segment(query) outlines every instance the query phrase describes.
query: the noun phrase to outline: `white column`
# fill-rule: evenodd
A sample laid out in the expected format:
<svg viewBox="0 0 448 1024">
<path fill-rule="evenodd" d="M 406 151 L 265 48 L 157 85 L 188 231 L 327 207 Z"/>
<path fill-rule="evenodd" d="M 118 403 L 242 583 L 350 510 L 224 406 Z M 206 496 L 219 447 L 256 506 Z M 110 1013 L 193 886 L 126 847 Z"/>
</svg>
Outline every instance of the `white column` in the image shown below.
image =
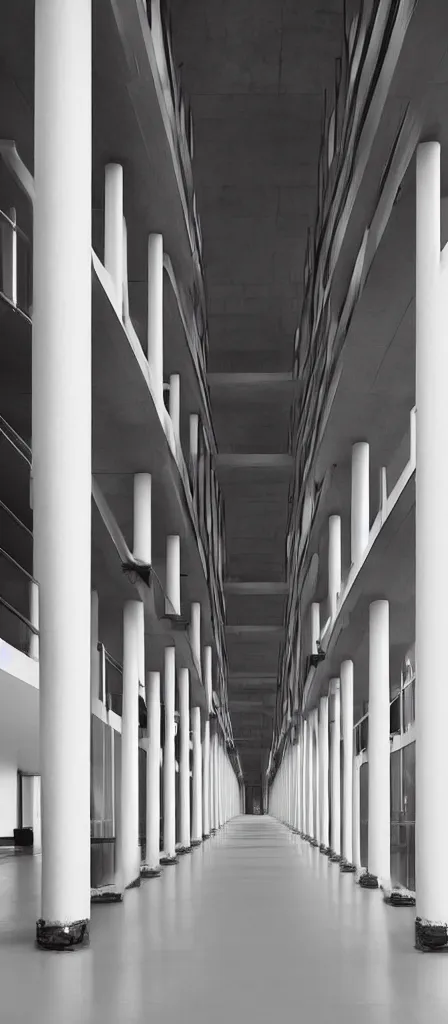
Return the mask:
<svg viewBox="0 0 448 1024">
<path fill-rule="evenodd" d="M 219 778 L 219 744 L 218 731 L 219 727 L 217 722 L 214 738 L 213 763 L 214 769 L 214 798 L 215 820 L 215 828 L 218 832 L 221 826 L 220 809 Z"/>
<path fill-rule="evenodd" d="M 152 559 L 152 482 L 150 473 L 141 473 L 134 476 L 133 535 L 133 554 L 135 559 L 145 565 L 151 565 Z"/>
<path fill-rule="evenodd" d="M 353 865 L 353 822 L 352 818 L 353 806 L 353 673 L 354 669 L 352 661 L 348 660 L 341 665 L 341 674 L 340 678 L 341 686 L 342 731 L 343 741 L 343 806 L 342 829 L 342 856 L 347 865 Z"/>
<path fill-rule="evenodd" d="M 124 252 L 123 215 L 123 167 L 116 163 L 106 165 L 105 174 L 105 209 L 104 232 L 104 261 L 105 269 L 109 274 L 113 285 L 118 315 L 122 317 L 123 303 L 123 274 Z"/>
<path fill-rule="evenodd" d="M 318 736 L 319 738 L 319 713 L 317 707 L 313 712 L 313 753 L 314 775 L 314 797 L 313 808 L 314 828 L 313 837 L 317 844 L 320 845 L 320 772 L 319 749 Z"/>
<path fill-rule="evenodd" d="M 333 858 L 340 859 L 341 851 L 341 838 L 340 763 L 340 684 L 339 679 L 332 679 L 330 685 L 330 733 L 331 779 L 331 848 Z"/>
<path fill-rule="evenodd" d="M 307 788 L 308 804 L 307 827 L 307 835 L 312 839 L 314 835 L 314 756 L 313 733 L 313 713 L 312 711 L 307 721 L 307 765 L 308 773 Z"/>
<path fill-rule="evenodd" d="M 139 651 L 144 635 L 144 613 L 143 604 L 139 601 L 127 601 L 124 606 L 123 621 L 123 694 L 122 717 L 121 753 L 120 835 L 118 844 L 119 886 L 125 888 L 133 886 L 140 877 L 139 820 L 139 772 L 138 749 L 139 735 L 138 724 L 139 668 L 140 660 Z"/>
<path fill-rule="evenodd" d="M 174 612 L 178 616 L 181 612 L 180 566 L 180 536 L 167 536 L 166 563 L 166 613 Z"/>
<path fill-rule="evenodd" d="M 306 719 L 302 719 L 302 736 L 303 740 L 302 745 L 302 756 L 301 761 L 302 765 L 302 769 L 301 773 L 302 777 L 302 830 L 305 836 L 307 833 L 308 818 L 307 809 L 308 803 L 307 796 L 308 756 L 307 750 L 308 746 L 308 727 Z"/>
<path fill-rule="evenodd" d="M 200 707 L 192 707 L 193 756 L 193 803 L 192 826 L 192 846 L 200 845 L 202 841 L 202 760 L 201 737 L 201 720 Z"/>
<path fill-rule="evenodd" d="M 90 670 L 91 676 L 91 695 L 92 701 L 99 699 L 105 701 L 105 694 L 100 693 L 100 654 L 98 650 L 99 636 L 99 601 L 97 591 L 91 591 L 91 666 Z"/>
<path fill-rule="evenodd" d="M 334 515 L 329 518 L 329 540 L 328 563 L 328 584 L 329 608 L 332 618 L 335 617 L 338 597 L 341 590 L 341 520 L 340 516 Z"/>
<path fill-rule="evenodd" d="M 370 526 L 369 466 L 369 444 L 365 442 L 359 442 L 353 445 L 352 452 L 351 510 L 351 564 L 358 564 L 368 545 Z"/>
<path fill-rule="evenodd" d="M 217 827 L 216 822 L 216 810 L 215 787 L 215 723 L 212 718 L 210 721 L 210 834 L 213 835 L 216 831 Z"/>
<path fill-rule="evenodd" d="M 211 824 L 211 818 L 210 797 L 211 793 L 210 780 L 210 721 L 207 714 L 204 726 L 203 757 L 203 838 L 207 840 L 210 836 Z"/>
<path fill-rule="evenodd" d="M 296 821 L 295 823 L 297 832 L 301 832 L 301 802 L 302 798 L 301 787 L 301 732 L 299 727 L 298 741 L 295 749 L 296 767 Z"/>
<path fill-rule="evenodd" d="M 57 949 L 81 943 L 88 937 L 90 912 L 90 740 L 91 446 L 91 115 L 92 99 L 91 0 L 40 0 L 35 10 L 35 128 L 34 165 L 36 200 L 34 205 L 32 393 L 33 487 L 35 575 L 40 584 L 40 719 L 43 833 L 41 917 L 37 925 L 37 940 L 40 946 Z M 76 637 L 76 657 L 70 654 Z"/>
<path fill-rule="evenodd" d="M 164 853 L 160 860 L 162 865 L 170 865 L 179 862 L 176 853 L 175 769 L 175 647 L 166 647 L 165 652 L 164 678 L 165 728 L 165 738 L 163 760 L 163 823 Z"/>
<path fill-rule="evenodd" d="M 360 833 L 360 764 L 357 756 L 354 756 L 353 763 L 353 812 L 352 817 L 353 831 L 352 836 L 353 848 L 352 861 L 358 873 L 361 869 L 361 856 Z"/>
<path fill-rule="evenodd" d="M 314 601 L 311 605 L 311 652 L 313 655 L 318 653 L 318 643 L 320 639 L 320 604 Z"/>
<path fill-rule="evenodd" d="M 148 244 L 148 317 L 147 356 L 157 403 L 162 412 L 164 408 L 163 397 L 163 263 L 163 239 L 161 234 L 150 234 Z"/>
<path fill-rule="evenodd" d="M 201 606 L 199 602 L 193 602 L 191 606 L 190 640 L 194 657 L 197 664 L 200 676 L 202 675 L 201 658 Z"/>
<path fill-rule="evenodd" d="M 145 861 L 141 869 L 141 876 L 145 878 L 156 877 L 160 875 L 160 746 L 161 724 L 160 689 L 160 672 L 149 672 L 147 678 L 148 743 L 146 767 L 146 850 Z"/>
<path fill-rule="evenodd" d="M 390 882 L 390 690 L 389 667 L 389 605 L 387 601 L 381 600 L 370 605 L 369 614 L 369 721 L 368 744 L 369 771 L 368 790 L 369 825 L 368 830 L 368 872 L 377 878 L 380 885 L 389 886 Z"/>
<path fill-rule="evenodd" d="M 448 466 L 446 456 L 446 440 L 448 429 L 448 404 L 446 400 L 447 361 L 446 328 L 446 289 L 443 285 L 443 308 L 440 286 L 440 144 L 435 142 L 420 144 L 417 151 L 416 312 L 416 396 L 417 416 L 416 527 L 416 650 L 417 668 L 416 691 L 416 854 L 417 944 L 436 939 L 433 925 L 448 923 L 448 880 L 446 870 L 446 852 L 448 845 L 448 819 L 444 811 L 448 786 L 448 768 L 446 756 L 446 723 L 448 719 L 448 691 L 440 660 L 444 629 L 448 613 Z M 446 943 L 446 929 L 439 942 Z"/>
<path fill-rule="evenodd" d="M 178 374 L 170 375 L 169 406 L 169 413 L 173 426 L 174 434 L 177 442 L 180 446 L 181 441 L 180 426 L 180 377 Z"/>
<path fill-rule="evenodd" d="M 180 762 L 179 766 L 180 778 L 179 794 L 180 798 L 180 848 L 178 852 L 185 853 L 191 849 L 190 796 L 190 718 L 189 695 L 189 669 L 182 668 L 179 672 L 178 680 L 179 702 L 180 754 Z"/>
<path fill-rule="evenodd" d="M 323 852 L 327 852 L 330 846 L 329 833 L 329 752 L 328 709 L 329 696 L 323 696 L 320 700 L 319 735 L 320 775 L 320 842 Z"/>
<path fill-rule="evenodd" d="M 212 672 L 213 668 L 212 647 L 208 645 L 204 647 L 204 685 L 206 694 L 208 714 L 210 714 L 212 709 Z"/>
<path fill-rule="evenodd" d="M 189 425 L 189 451 L 192 470 L 194 469 L 198 457 L 199 435 L 199 418 L 198 414 L 190 414 Z"/>
</svg>

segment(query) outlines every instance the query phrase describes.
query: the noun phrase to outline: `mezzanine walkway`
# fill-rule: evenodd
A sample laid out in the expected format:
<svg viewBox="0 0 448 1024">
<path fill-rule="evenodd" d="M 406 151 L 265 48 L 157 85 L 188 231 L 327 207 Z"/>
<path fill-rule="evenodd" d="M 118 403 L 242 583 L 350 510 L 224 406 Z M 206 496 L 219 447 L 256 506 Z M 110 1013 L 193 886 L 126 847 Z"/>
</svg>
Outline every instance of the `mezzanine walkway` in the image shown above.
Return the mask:
<svg viewBox="0 0 448 1024">
<path fill-rule="evenodd" d="M 283 1021 L 355 1024 L 439 1024 L 448 1019 L 448 964 L 443 954 L 426 956 L 413 950 L 413 910 L 386 908 L 379 893 L 360 890 L 350 875 L 341 875 L 338 868 L 272 818 L 244 816 L 229 823 L 223 832 L 155 879 L 126 894 L 124 904 L 92 907 L 91 948 L 71 955 L 39 951 L 33 947 L 34 924 L 38 914 L 39 858 L 17 857 L 0 861 L 0 967 L 1 1019 L 7 1024 L 20 1024 L 29 1017 L 36 1024 L 133 1024 L 150 1021 L 159 1024 L 189 1021 L 199 1024 L 279 1024 Z"/>
</svg>

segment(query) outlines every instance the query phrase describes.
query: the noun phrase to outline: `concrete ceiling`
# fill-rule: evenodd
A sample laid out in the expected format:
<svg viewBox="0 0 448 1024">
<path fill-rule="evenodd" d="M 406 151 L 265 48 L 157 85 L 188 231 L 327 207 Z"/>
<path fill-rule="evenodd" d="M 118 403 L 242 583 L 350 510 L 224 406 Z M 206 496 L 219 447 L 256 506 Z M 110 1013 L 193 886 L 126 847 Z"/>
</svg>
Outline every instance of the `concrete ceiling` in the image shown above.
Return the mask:
<svg viewBox="0 0 448 1024">
<path fill-rule="evenodd" d="M 270 744 L 285 595 L 285 543 L 291 466 L 274 456 L 287 454 L 292 388 L 286 381 L 292 366 L 294 334 L 300 315 L 304 250 L 316 203 L 317 162 L 322 120 L 324 89 L 333 87 L 335 58 L 339 55 L 342 36 L 342 0 L 310 1 L 284 0 L 173 0 L 174 53 L 182 68 L 182 80 L 192 107 L 195 130 L 194 174 L 203 233 L 210 341 L 209 380 L 219 453 L 218 470 L 225 501 L 227 536 L 228 610 L 229 702 L 233 728 L 247 782 L 259 782 L 266 763 Z M 271 455 L 271 460 L 236 460 L 230 455 Z"/>
</svg>

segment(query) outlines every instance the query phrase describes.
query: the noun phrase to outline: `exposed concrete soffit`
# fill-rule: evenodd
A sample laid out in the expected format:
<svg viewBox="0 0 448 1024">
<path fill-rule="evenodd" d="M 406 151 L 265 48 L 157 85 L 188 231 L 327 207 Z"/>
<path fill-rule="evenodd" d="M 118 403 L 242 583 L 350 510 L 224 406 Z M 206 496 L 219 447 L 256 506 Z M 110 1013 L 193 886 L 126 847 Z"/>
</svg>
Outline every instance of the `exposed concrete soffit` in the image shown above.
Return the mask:
<svg viewBox="0 0 448 1024">
<path fill-rule="evenodd" d="M 272 635 L 275 634 L 280 636 L 284 634 L 284 626 L 270 625 L 226 625 L 226 633 L 235 635 L 242 634 L 268 634 Z"/>
<path fill-rule="evenodd" d="M 288 586 L 287 582 L 242 582 L 229 580 L 224 582 L 224 587 L 227 594 L 255 596 L 276 595 L 286 595 L 288 592 Z"/>
<path fill-rule="evenodd" d="M 292 456 L 286 453 L 270 454 L 261 454 L 249 453 L 245 454 L 225 453 L 219 453 L 215 458 L 216 466 L 222 468 L 229 468 L 244 469 L 249 468 L 284 469 L 291 470 L 293 465 L 293 460 Z"/>
<path fill-rule="evenodd" d="M 239 385 L 244 386 L 263 387 L 270 386 L 275 387 L 279 385 L 284 386 L 289 386 L 291 389 L 299 387 L 300 382 L 291 372 L 287 373 L 223 373 L 208 373 L 207 378 L 210 387 L 234 387 Z"/>
</svg>

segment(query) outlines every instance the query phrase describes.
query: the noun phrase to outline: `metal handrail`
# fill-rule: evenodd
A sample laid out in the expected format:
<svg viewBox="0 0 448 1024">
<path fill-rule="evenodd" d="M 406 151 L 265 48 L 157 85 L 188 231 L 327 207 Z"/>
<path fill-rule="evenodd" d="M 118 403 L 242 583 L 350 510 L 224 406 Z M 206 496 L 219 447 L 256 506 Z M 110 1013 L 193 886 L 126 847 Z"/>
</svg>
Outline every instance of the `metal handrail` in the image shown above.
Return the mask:
<svg viewBox="0 0 448 1024">
<path fill-rule="evenodd" d="M 0 557 L 4 557 L 9 563 L 13 565 L 27 577 L 29 581 L 34 583 L 38 586 L 37 580 L 13 558 L 10 554 L 0 547 Z"/>
<path fill-rule="evenodd" d="M 27 626 L 34 635 L 39 636 L 39 631 L 23 614 L 18 611 L 3 598 L 2 598 L 0 594 L 0 605 L 6 608 L 11 614 L 19 619 L 23 624 Z"/>
<path fill-rule="evenodd" d="M 4 502 L 0 500 L 0 509 L 3 509 L 11 519 L 13 521 L 19 526 L 33 539 L 33 533 L 22 521 L 19 517 L 15 515 L 12 511 Z"/>
<path fill-rule="evenodd" d="M 32 453 L 31 449 L 19 434 L 15 431 L 4 417 L 0 415 L 0 432 L 8 442 L 28 464 L 31 469 L 32 461 Z"/>
</svg>

